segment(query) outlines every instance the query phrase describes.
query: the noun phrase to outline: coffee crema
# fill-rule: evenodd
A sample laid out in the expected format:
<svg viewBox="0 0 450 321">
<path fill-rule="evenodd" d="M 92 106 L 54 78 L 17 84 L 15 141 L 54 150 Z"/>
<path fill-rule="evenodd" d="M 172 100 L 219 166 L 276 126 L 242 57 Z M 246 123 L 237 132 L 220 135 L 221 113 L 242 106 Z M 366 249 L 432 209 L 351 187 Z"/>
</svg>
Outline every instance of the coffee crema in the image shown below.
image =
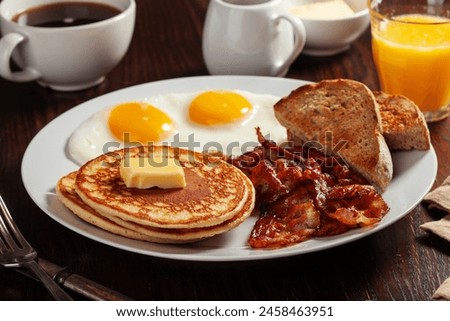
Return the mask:
<svg viewBox="0 0 450 321">
<path fill-rule="evenodd" d="M 62 2 L 34 7 L 28 9 L 15 15 L 11 20 L 19 24 L 40 27 L 54 28 L 78 26 L 97 22 L 111 18 L 122 12 L 118 9 L 112 6 L 98 3 L 74 2 Z"/>
</svg>

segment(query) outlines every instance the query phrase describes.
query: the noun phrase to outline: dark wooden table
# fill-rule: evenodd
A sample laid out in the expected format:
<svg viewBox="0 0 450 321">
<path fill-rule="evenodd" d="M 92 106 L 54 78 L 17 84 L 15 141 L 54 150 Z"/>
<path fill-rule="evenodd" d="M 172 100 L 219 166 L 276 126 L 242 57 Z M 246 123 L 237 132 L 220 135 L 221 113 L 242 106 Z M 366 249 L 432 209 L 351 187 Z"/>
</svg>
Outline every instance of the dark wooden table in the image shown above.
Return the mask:
<svg viewBox="0 0 450 321">
<path fill-rule="evenodd" d="M 22 183 L 21 164 L 23 154 L 30 141 L 49 121 L 78 104 L 103 94 L 133 85 L 164 79 L 207 74 L 201 50 L 203 24 L 208 0 L 137 0 L 137 19 L 134 37 L 126 57 L 107 77 L 106 81 L 98 87 L 74 93 L 55 92 L 41 87 L 35 83 L 18 84 L 0 79 L 0 192 L 22 231 L 41 256 L 138 300 L 429 300 L 436 289 L 450 274 L 450 243 L 419 230 L 420 224 L 443 217 L 443 212 L 426 210 L 421 203 L 401 220 L 380 232 L 343 246 L 310 254 L 260 261 L 211 263 L 179 261 L 135 254 L 96 242 L 75 233 L 56 222 L 40 210 L 29 197 Z M 370 34 L 368 30 L 348 51 L 332 57 L 314 58 L 301 55 L 292 67 L 287 77 L 314 81 L 342 77 L 354 79 L 365 83 L 372 89 L 378 89 L 377 78 L 371 56 Z M 42 285 L 10 269 L 0 268 L 0 300 L 47 300 L 51 299 Z M 432 142 L 438 156 L 439 166 L 435 186 L 439 186 L 449 174 L 450 119 L 430 125 Z"/>
</svg>

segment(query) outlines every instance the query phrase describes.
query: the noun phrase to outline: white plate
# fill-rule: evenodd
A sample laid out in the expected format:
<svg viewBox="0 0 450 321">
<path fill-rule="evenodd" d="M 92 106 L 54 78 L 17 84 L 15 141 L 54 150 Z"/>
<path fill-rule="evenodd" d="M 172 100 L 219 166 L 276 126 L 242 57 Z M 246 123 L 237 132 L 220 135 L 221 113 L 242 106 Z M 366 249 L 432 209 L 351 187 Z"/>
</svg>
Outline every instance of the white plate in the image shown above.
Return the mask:
<svg viewBox="0 0 450 321">
<path fill-rule="evenodd" d="M 147 255 L 182 260 L 211 261 L 230 261 L 263 259 L 297 255 L 326 249 L 350 242 L 379 231 L 399 220 L 412 210 L 422 199 L 432 186 L 437 172 L 437 159 L 434 149 L 427 151 L 410 151 L 393 153 L 394 169 L 394 178 L 383 196 L 391 209 L 381 223 L 372 228 L 356 229 L 337 236 L 312 239 L 294 246 L 273 250 L 255 250 L 248 247 L 246 241 L 256 219 L 252 217 L 232 231 L 210 239 L 189 245 L 162 245 L 133 240 L 111 234 L 82 221 L 75 216 L 58 201 L 55 195 L 55 185 L 58 179 L 71 171 L 76 170 L 78 166 L 66 157 L 66 143 L 72 132 L 80 123 L 96 111 L 121 101 L 141 99 L 154 95 L 165 93 L 196 91 L 211 88 L 240 89 L 258 93 L 282 96 L 289 94 L 291 90 L 303 85 L 306 81 L 280 78 L 241 76 L 206 76 L 167 80 L 139 85 L 107 94 L 88 101 L 66 112 L 55 119 L 42 129 L 29 144 L 22 161 L 22 175 L 25 188 L 35 203 L 52 218 L 66 227 L 84 236 L 111 246 L 130 251 Z"/>
</svg>

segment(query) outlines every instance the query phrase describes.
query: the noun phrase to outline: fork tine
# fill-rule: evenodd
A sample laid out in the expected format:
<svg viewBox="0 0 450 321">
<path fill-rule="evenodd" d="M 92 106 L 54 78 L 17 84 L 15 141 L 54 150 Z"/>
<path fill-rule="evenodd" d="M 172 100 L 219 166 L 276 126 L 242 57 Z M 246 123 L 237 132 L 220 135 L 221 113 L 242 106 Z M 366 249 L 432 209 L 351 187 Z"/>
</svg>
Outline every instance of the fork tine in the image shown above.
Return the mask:
<svg viewBox="0 0 450 321">
<path fill-rule="evenodd" d="M 36 261 L 37 253 L 26 240 L 16 225 L 0 194 L 0 254 L 5 256 L 0 262 L 0 264 L 6 267 L 17 267 L 22 266 L 28 268 L 34 275 L 38 277 L 55 299 L 62 300 L 71 300 L 70 296 L 63 291 L 59 286 L 43 269 Z"/>
<path fill-rule="evenodd" d="M 5 243 L 11 248 L 18 248 L 16 241 L 12 237 L 10 232 L 12 231 L 16 239 L 20 243 L 21 248 L 30 247 L 29 243 L 26 240 L 18 229 L 12 218 L 10 213 L 3 199 L 0 194 L 0 205 L 1 209 L 0 218 L 0 231 Z"/>
<path fill-rule="evenodd" d="M 9 247 L 14 246 L 14 241 L 11 236 L 6 225 L 5 221 L 3 217 L 7 213 L 7 209 L 3 200 L 0 195 L 0 205 L 1 209 L 0 218 L 0 233 L 2 241 L 2 248 L 6 248 L 5 249 Z"/>
<path fill-rule="evenodd" d="M 0 233 L 0 255 L 5 254 L 3 253 L 7 253 L 6 252 L 7 247 L 3 240 L 1 236 L 2 233 Z"/>
</svg>

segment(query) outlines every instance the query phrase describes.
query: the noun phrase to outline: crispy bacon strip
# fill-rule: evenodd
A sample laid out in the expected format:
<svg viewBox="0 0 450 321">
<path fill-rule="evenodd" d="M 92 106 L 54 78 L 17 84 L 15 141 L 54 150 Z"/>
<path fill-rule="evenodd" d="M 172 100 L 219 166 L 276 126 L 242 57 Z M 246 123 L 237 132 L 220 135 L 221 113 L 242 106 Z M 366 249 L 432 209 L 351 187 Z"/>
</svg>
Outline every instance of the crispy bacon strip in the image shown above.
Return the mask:
<svg viewBox="0 0 450 321">
<path fill-rule="evenodd" d="M 258 127 L 256 131 L 260 145 L 252 151 L 234 159 L 228 161 L 242 170 L 250 179 L 255 187 L 257 201 L 260 207 L 261 215 L 254 227 L 249 238 L 249 245 L 254 248 L 278 248 L 302 242 L 313 237 L 342 234 L 349 229 L 364 226 L 370 226 L 378 223 L 390 209 L 376 190 L 338 158 L 324 155 L 315 149 L 296 146 L 291 148 L 285 148 L 265 139 Z"/>
<path fill-rule="evenodd" d="M 327 210 L 325 214 L 350 227 L 367 226 L 378 223 L 383 217 L 388 210 L 388 206 L 372 186 L 353 184 L 352 185 L 340 186 L 335 186 L 327 193 Z"/>
</svg>

